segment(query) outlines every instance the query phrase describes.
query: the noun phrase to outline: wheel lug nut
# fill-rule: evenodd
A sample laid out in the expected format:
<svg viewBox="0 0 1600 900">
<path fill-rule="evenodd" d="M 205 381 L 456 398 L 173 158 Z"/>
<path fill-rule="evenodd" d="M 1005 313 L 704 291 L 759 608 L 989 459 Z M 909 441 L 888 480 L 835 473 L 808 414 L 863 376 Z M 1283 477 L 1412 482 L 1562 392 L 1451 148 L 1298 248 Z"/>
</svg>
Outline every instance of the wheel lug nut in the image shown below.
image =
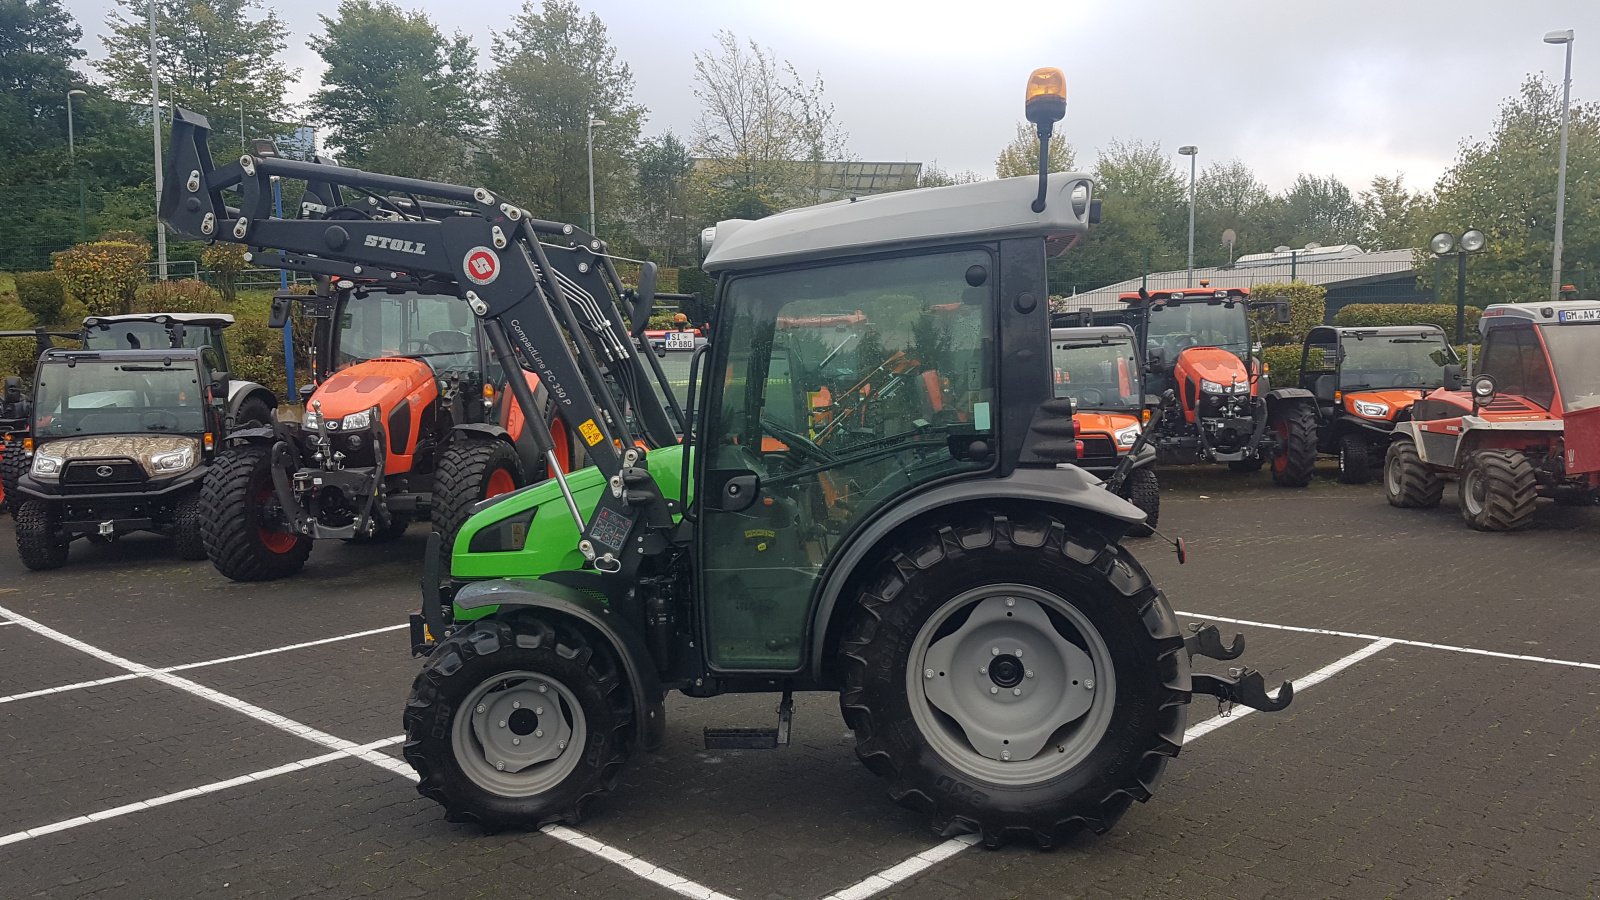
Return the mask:
<svg viewBox="0 0 1600 900">
<path fill-rule="evenodd" d="M 520 738 L 513 738 L 511 743 L 515 746 L 520 746 Z"/>
<path fill-rule="evenodd" d="M 567 747 L 567 742 L 563 741 L 558 743 L 558 750 L 563 750 Z"/>
<path fill-rule="evenodd" d="M 502 761 L 497 761 L 495 765 L 497 770 L 503 771 L 505 767 L 505 763 Z"/>
<path fill-rule="evenodd" d="M 513 709 L 520 709 L 521 707 L 520 701 L 513 701 Z"/>
<path fill-rule="evenodd" d="M 1009 761 L 1011 757 L 1010 751 L 1001 751 L 1001 760 Z"/>
<path fill-rule="evenodd" d="M 507 724 L 505 720 L 500 720 L 497 727 L 504 728 Z"/>
<path fill-rule="evenodd" d="M 987 674 L 987 667 L 980 667 L 978 671 L 981 676 Z"/>
<path fill-rule="evenodd" d="M 1008 607 L 1015 607 L 1015 598 L 1009 598 L 1009 597 L 1005 599 L 1005 605 Z"/>
<path fill-rule="evenodd" d="M 991 694 L 998 694 L 999 688 L 992 685 L 989 690 Z"/>
<path fill-rule="evenodd" d="M 1023 693 L 1020 688 L 1013 688 L 1012 692 L 1014 696 L 1019 696 Z"/>
<path fill-rule="evenodd" d="M 998 647 L 991 647 L 991 653 L 993 656 L 997 656 L 1001 653 Z"/>
<path fill-rule="evenodd" d="M 536 715 L 544 715 L 544 707 L 536 707 L 534 711 Z"/>
<path fill-rule="evenodd" d="M 482 714 L 486 712 L 486 705 L 480 703 L 475 710 L 476 714 Z"/>
<path fill-rule="evenodd" d="M 1023 649 L 1018 648 L 1013 651 L 1013 655 L 1020 658 L 1023 654 Z"/>
<path fill-rule="evenodd" d="M 541 693 L 546 693 L 548 689 L 546 685 L 540 684 L 537 689 Z"/>
<path fill-rule="evenodd" d="M 543 738 L 543 732 L 541 728 L 533 733 L 536 738 Z"/>
<path fill-rule="evenodd" d="M 1093 690 L 1095 684 L 1093 679 L 1085 679 L 1083 682 L 1083 687 L 1088 690 Z"/>
<path fill-rule="evenodd" d="M 1034 678 L 1034 671 L 1030 669 L 1025 671 L 1025 676 L 1028 678 Z"/>
<path fill-rule="evenodd" d="M 934 677 L 934 670 L 931 668 L 927 668 L 924 673 L 925 677 L 930 679 Z"/>
</svg>

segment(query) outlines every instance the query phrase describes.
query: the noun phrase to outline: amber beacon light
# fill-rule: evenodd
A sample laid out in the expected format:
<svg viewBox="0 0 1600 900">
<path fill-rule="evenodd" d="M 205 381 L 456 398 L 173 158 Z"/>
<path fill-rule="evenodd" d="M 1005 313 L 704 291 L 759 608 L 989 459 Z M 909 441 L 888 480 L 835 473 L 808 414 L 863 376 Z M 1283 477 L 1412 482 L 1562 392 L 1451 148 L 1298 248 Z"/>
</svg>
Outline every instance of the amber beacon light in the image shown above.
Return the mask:
<svg viewBox="0 0 1600 900">
<path fill-rule="evenodd" d="M 1053 67 L 1042 67 L 1034 70 L 1028 79 L 1025 102 L 1026 118 L 1036 124 L 1053 123 L 1063 118 L 1066 110 L 1066 93 L 1065 76 L 1061 69 Z"/>
</svg>

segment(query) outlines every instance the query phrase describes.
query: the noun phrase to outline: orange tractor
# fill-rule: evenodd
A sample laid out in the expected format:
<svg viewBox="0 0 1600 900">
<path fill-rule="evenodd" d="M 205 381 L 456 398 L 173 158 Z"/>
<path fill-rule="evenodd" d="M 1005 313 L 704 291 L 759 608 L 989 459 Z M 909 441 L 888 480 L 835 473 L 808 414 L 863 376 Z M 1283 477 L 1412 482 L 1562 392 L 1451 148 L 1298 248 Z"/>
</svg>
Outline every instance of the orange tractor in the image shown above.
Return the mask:
<svg viewBox="0 0 1600 900">
<path fill-rule="evenodd" d="M 1251 310 L 1273 308 L 1280 323 L 1289 321 L 1289 309 L 1286 300 L 1252 300 L 1247 288 L 1199 289 L 1123 293 L 1130 322 L 1145 342 L 1147 369 L 1155 376 L 1153 388 L 1168 399 L 1157 422 L 1154 442 L 1161 463 L 1225 462 L 1234 471 L 1255 471 L 1270 460 L 1273 480 L 1282 486 L 1301 487 L 1309 484 L 1315 462 L 1316 408 L 1312 392 L 1296 387 L 1273 389 L 1254 350 Z"/>
<path fill-rule="evenodd" d="M 1552 303 L 1497 304 L 1487 307 L 1479 324 L 1483 335 L 1482 370 L 1464 391 L 1456 383 L 1434 391 L 1414 403 L 1410 420 L 1398 424 L 1385 461 L 1384 490 L 1391 505 L 1405 508 L 1430 508 L 1440 503 L 1447 479 L 1456 478 L 1460 514 L 1471 528 L 1486 531 L 1511 531 L 1530 524 L 1540 496 L 1567 505 L 1591 506 L 1600 503 L 1600 301 L 1564 301 Z"/>
<path fill-rule="evenodd" d="M 1145 395 L 1136 335 L 1126 324 L 1103 326 L 1051 327 L 1051 336 L 1055 397 L 1073 399 L 1078 466 L 1113 485 L 1113 490 L 1145 513 L 1147 529 L 1156 527 L 1159 517 L 1159 484 L 1154 467 L 1156 450 L 1139 439 L 1154 406 Z M 1134 458 L 1123 467 L 1124 459 L 1130 455 Z"/>
</svg>

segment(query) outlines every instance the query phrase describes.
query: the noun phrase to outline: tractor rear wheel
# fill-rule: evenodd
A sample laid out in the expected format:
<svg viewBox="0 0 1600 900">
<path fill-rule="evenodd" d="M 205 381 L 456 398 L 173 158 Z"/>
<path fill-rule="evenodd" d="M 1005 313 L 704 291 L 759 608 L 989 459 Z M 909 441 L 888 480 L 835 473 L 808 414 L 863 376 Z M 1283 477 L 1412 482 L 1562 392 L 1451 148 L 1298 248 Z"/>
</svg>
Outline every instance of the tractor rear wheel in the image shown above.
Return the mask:
<svg viewBox="0 0 1600 900">
<path fill-rule="evenodd" d="M 8 440 L 0 444 L 0 496 L 0 510 L 15 514 L 22 501 L 20 495 L 16 494 L 16 486 L 20 478 L 27 470 L 29 463 L 20 441 L 16 440 Z"/>
<path fill-rule="evenodd" d="M 26 499 L 18 503 L 15 509 L 15 535 L 21 560 L 28 569 L 36 571 L 56 569 L 66 565 L 70 541 L 60 536 L 61 515 L 59 509 L 45 501 Z"/>
<path fill-rule="evenodd" d="M 1523 528 L 1531 522 L 1537 499 L 1537 480 L 1533 467 L 1521 452 L 1509 450 L 1482 450 L 1473 453 L 1458 483 L 1458 498 L 1461 515 L 1470 527 L 1483 531 L 1509 531 Z"/>
<path fill-rule="evenodd" d="M 1311 483 L 1317 454 L 1316 414 L 1308 404 L 1294 403 L 1278 408 L 1272 425 L 1278 436 L 1277 448 L 1272 461 L 1272 478 L 1277 485 L 1288 487 L 1305 487 Z"/>
<path fill-rule="evenodd" d="M 1346 484 L 1366 484 L 1372 477 L 1368 442 L 1360 433 L 1348 432 L 1340 438 L 1338 450 L 1339 480 Z"/>
<path fill-rule="evenodd" d="M 190 492 L 178 500 L 174 512 L 174 521 L 172 536 L 176 553 L 181 560 L 204 560 L 208 557 L 202 535 L 202 518 L 200 491 Z"/>
<path fill-rule="evenodd" d="M 1444 490 L 1444 482 L 1437 473 L 1421 460 L 1414 442 L 1408 438 L 1399 438 L 1390 444 L 1386 454 L 1383 478 L 1385 493 L 1390 505 L 1400 508 L 1432 508 L 1440 503 Z"/>
<path fill-rule="evenodd" d="M 441 551 L 444 556 L 443 572 L 448 573 L 450 556 L 457 533 L 471 515 L 475 505 L 485 499 L 514 490 L 528 482 L 521 476 L 519 460 L 513 446 L 502 440 L 458 438 L 442 453 L 435 473 L 432 517 L 434 528 L 441 536 Z"/>
<path fill-rule="evenodd" d="M 201 535 L 206 553 L 220 572 L 233 581 L 265 581 L 293 575 L 303 567 L 312 549 L 313 539 L 281 530 L 281 524 L 267 519 L 263 512 L 274 497 L 269 446 L 249 444 L 224 449 L 217 454 L 203 481 L 200 495 Z"/>
<path fill-rule="evenodd" d="M 1130 533 L 1139 536 L 1149 536 L 1158 525 L 1160 509 L 1160 492 L 1157 474 L 1152 466 L 1145 466 L 1132 471 L 1122 486 L 1121 495 L 1146 514 L 1146 521 L 1141 525 L 1137 525 L 1130 529 Z"/>
<path fill-rule="evenodd" d="M 577 824 L 591 800 L 614 789 L 632 746 L 633 706 L 621 666 L 602 642 L 594 641 L 567 622 L 524 617 L 509 622 L 493 619 L 472 623 L 437 646 L 414 681 L 404 716 L 404 758 L 419 772 L 418 793 L 443 805 L 448 821 L 535 828 L 554 823 Z"/>
<path fill-rule="evenodd" d="M 1000 511 L 980 510 L 927 530 L 884 561 L 860 593 L 861 608 L 841 644 L 847 677 L 840 701 L 844 717 L 857 736 L 857 755 L 870 769 L 888 779 L 891 799 L 930 815 L 934 829 L 944 835 L 977 832 L 989 847 L 1021 835 L 1047 848 L 1084 828 L 1099 834 L 1109 829 L 1135 800 L 1148 800 L 1168 760 L 1180 750 L 1187 714 L 1188 658 L 1172 611 L 1138 563 L 1119 546 L 1051 517 L 1029 513 L 1017 520 Z"/>
</svg>

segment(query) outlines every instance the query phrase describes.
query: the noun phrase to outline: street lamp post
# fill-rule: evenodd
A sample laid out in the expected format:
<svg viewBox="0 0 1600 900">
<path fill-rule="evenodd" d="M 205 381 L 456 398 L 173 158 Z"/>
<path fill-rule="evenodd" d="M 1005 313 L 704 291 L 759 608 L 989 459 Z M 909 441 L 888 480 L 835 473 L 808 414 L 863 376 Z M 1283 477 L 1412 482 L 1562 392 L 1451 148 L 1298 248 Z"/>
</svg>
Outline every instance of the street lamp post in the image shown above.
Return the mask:
<svg viewBox="0 0 1600 900">
<path fill-rule="evenodd" d="M 1457 282 L 1456 286 L 1457 304 L 1455 330 L 1455 343 L 1462 344 L 1466 342 L 1465 329 L 1465 289 L 1467 270 L 1467 255 L 1482 250 L 1486 244 L 1486 237 L 1479 229 L 1469 229 L 1462 234 L 1459 242 L 1451 232 L 1439 232 L 1430 239 L 1429 248 L 1437 257 L 1442 258 L 1453 254 L 1457 260 Z"/>
<path fill-rule="evenodd" d="M 75 143 L 72 98 L 76 96 L 86 96 L 86 92 L 80 89 L 71 89 L 66 96 L 66 105 L 69 145 L 69 162 L 75 162 Z"/>
<path fill-rule="evenodd" d="M 1570 89 L 1574 30 L 1568 29 L 1560 31 L 1552 31 L 1544 36 L 1545 43 L 1565 45 L 1565 67 L 1563 83 L 1562 115 L 1560 129 L 1554 241 L 1550 297 L 1552 302 L 1560 298 L 1564 221 L 1564 208 L 1567 161 Z"/>
<path fill-rule="evenodd" d="M 1189 156 L 1191 163 L 1191 171 L 1189 189 L 1188 251 L 1187 258 L 1187 286 L 1193 287 L 1194 251 L 1195 212 L 1195 177 L 1198 148 L 1194 145 L 1184 145 L 1179 148 L 1180 155 Z"/>
<path fill-rule="evenodd" d="M 157 238 L 157 274 L 159 280 L 165 281 L 167 277 L 167 244 L 164 224 L 158 216 L 163 186 L 163 163 L 162 159 L 159 84 L 157 61 L 157 8 L 155 0 L 149 0 L 149 65 L 152 87 L 151 100 L 154 161 L 154 184 L 158 214 L 156 222 Z"/>
<path fill-rule="evenodd" d="M 588 186 L 589 190 L 589 230 L 592 235 L 597 235 L 594 175 L 593 148 L 593 136 L 594 128 L 598 126 L 604 127 L 607 122 L 595 118 L 592 114 L 588 117 L 587 124 Z"/>
</svg>

